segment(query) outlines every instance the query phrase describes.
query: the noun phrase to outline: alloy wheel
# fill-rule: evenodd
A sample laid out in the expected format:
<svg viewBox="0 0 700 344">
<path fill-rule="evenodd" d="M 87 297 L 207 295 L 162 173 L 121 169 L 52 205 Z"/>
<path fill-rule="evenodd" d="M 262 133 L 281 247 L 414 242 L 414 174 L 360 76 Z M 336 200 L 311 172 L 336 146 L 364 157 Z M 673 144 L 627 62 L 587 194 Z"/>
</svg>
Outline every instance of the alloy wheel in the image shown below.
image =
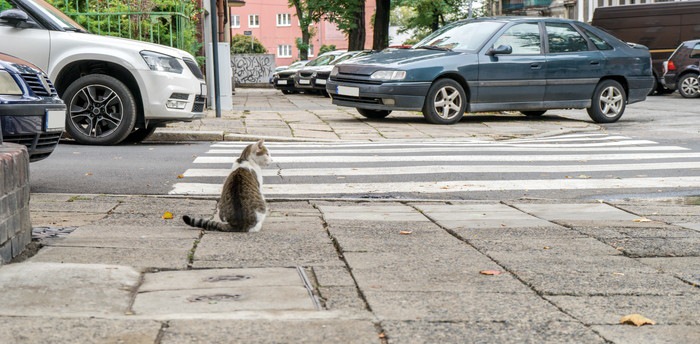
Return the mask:
<svg viewBox="0 0 700 344">
<path fill-rule="evenodd" d="M 462 98 L 459 91 L 455 88 L 451 86 L 445 86 L 436 92 L 434 100 L 434 112 L 443 119 L 449 120 L 459 115 L 462 104 Z"/>
<path fill-rule="evenodd" d="M 698 77 L 685 77 L 681 82 L 680 89 L 681 87 L 681 93 L 689 97 L 697 97 L 700 93 L 700 83 Z"/>
<path fill-rule="evenodd" d="M 618 88 L 613 86 L 609 86 L 602 91 L 600 98 L 600 108 L 603 115 L 611 117 L 615 117 L 621 112 L 624 107 L 624 97 Z"/>
<path fill-rule="evenodd" d="M 118 129 L 123 119 L 124 107 L 122 100 L 116 92 L 110 88 L 103 85 L 88 85 L 79 90 L 71 100 L 70 105 L 70 119 L 78 130 L 79 130 L 85 135 L 91 137 L 103 137 L 108 136 Z"/>
</svg>

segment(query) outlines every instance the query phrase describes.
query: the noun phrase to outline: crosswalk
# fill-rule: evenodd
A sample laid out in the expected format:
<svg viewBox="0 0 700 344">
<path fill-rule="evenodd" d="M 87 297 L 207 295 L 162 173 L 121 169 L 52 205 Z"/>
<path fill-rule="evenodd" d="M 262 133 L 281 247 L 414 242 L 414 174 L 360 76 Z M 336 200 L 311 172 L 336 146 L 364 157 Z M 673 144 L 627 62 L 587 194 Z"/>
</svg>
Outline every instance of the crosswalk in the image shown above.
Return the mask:
<svg viewBox="0 0 700 344">
<path fill-rule="evenodd" d="M 662 145 L 656 142 L 600 133 L 587 133 L 494 142 L 475 140 L 421 142 L 413 141 L 314 143 L 266 143 L 274 162 L 264 170 L 264 193 L 269 197 L 398 197 L 419 198 L 423 196 L 481 192 L 527 192 L 569 190 L 602 190 L 606 192 L 622 193 L 651 188 L 668 191 L 687 190 L 700 187 L 700 153 L 680 146 Z M 219 195 L 224 180 L 246 143 L 236 142 L 213 143 L 204 155 L 196 157 L 193 163 L 196 167 L 186 170 L 169 194 L 176 195 Z"/>
</svg>

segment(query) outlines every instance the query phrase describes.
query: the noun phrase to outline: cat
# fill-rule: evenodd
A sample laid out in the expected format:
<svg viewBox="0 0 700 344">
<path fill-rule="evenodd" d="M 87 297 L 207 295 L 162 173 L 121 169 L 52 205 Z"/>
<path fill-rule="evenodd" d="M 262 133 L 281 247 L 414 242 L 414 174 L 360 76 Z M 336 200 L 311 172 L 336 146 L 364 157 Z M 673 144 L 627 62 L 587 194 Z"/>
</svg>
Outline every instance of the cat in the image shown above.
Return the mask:
<svg viewBox="0 0 700 344">
<path fill-rule="evenodd" d="M 191 217 L 186 215 L 182 217 L 183 221 L 190 226 L 212 231 L 235 232 L 259 232 L 268 210 L 262 190 L 262 168 L 268 165 L 271 161 L 271 157 L 262 139 L 255 143 L 247 146 L 236 161 L 235 167 L 225 181 L 217 207 L 219 218 L 224 222 Z"/>
</svg>

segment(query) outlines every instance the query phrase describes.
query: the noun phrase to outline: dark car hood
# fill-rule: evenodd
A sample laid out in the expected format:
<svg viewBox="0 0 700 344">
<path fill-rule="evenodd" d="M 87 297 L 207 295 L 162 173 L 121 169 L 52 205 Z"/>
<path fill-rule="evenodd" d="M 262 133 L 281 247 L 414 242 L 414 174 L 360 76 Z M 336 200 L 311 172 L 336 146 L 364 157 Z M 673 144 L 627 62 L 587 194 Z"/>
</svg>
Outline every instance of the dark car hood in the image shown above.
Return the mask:
<svg viewBox="0 0 700 344">
<path fill-rule="evenodd" d="M 27 61 L 16 57 L 11 55 L 0 53 L 0 67 L 17 73 L 29 73 L 33 74 L 42 73 L 41 69 Z"/>
<path fill-rule="evenodd" d="M 451 55 L 459 54 L 459 52 L 449 51 L 444 51 L 421 49 L 389 49 L 381 52 L 357 58 L 351 62 L 338 64 L 339 71 L 357 74 L 370 74 L 375 71 L 381 69 L 392 69 L 390 68 L 402 69 L 414 64 Z"/>
</svg>

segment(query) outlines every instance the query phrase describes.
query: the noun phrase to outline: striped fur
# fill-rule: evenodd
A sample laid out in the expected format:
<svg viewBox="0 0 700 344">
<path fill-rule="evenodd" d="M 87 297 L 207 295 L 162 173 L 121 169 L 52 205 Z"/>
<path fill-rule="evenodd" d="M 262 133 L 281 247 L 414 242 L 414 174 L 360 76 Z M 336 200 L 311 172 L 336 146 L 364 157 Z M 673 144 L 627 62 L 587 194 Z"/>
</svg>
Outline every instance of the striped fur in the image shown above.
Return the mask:
<svg viewBox="0 0 700 344">
<path fill-rule="evenodd" d="M 267 166 L 270 161 L 270 155 L 262 140 L 246 147 L 237 160 L 237 167 L 229 175 L 224 183 L 218 205 L 219 216 L 222 222 L 192 217 L 186 215 L 182 217 L 183 221 L 190 226 L 212 231 L 235 232 L 256 232 L 260 230 L 267 213 L 267 206 L 262 191 L 262 173 L 261 166 Z"/>
</svg>

